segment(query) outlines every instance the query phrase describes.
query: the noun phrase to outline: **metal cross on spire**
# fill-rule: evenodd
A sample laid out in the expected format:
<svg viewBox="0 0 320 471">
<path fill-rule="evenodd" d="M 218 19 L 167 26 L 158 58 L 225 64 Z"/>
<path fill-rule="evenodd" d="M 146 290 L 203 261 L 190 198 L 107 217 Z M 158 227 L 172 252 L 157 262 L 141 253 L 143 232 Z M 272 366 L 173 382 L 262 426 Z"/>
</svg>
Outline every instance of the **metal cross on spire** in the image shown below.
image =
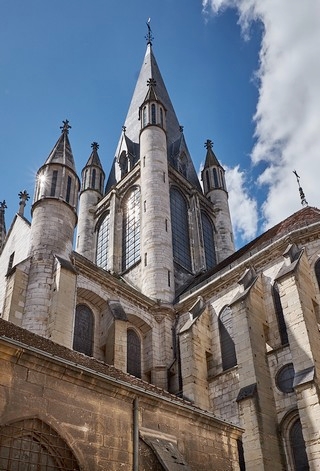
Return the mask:
<svg viewBox="0 0 320 471">
<path fill-rule="evenodd" d="M 152 34 L 152 29 L 151 31 L 150 23 L 151 19 L 149 18 L 147 22 L 146 22 L 148 30 L 147 35 L 146 33 L 145 39 L 147 40 L 147 44 L 153 45 L 152 44 L 152 42 L 154 38 Z"/>
<path fill-rule="evenodd" d="M 293 172 L 295 174 L 297 181 L 298 184 L 300 197 L 302 206 L 308 206 L 308 202 L 307 201 L 304 193 L 302 188 L 300 184 L 300 177 L 297 173 L 295 169 Z"/>
<path fill-rule="evenodd" d="M 213 145 L 213 141 L 209 139 L 205 142 L 204 147 L 207 149 L 212 149 Z"/>
<path fill-rule="evenodd" d="M 95 151 L 97 151 L 99 149 L 99 145 L 98 143 L 94 141 L 93 143 L 92 141 L 91 148 Z"/>
<path fill-rule="evenodd" d="M 71 129 L 71 125 L 70 127 L 69 122 L 68 120 L 64 120 L 63 122 L 63 126 L 60 126 L 61 132 L 67 134 L 69 133 L 69 129 Z"/>
</svg>

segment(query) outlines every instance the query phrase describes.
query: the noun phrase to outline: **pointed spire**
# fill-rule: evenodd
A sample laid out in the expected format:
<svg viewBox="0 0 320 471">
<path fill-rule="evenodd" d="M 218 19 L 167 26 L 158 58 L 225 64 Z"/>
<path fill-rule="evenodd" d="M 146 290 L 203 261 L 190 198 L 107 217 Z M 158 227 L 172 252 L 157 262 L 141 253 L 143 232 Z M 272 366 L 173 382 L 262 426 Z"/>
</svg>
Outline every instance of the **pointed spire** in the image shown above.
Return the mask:
<svg viewBox="0 0 320 471">
<path fill-rule="evenodd" d="M 6 235 L 5 215 L 5 210 L 7 207 L 5 200 L 4 199 L 1 203 L 0 201 L 0 250 L 4 242 Z"/>
<path fill-rule="evenodd" d="M 55 145 L 48 157 L 45 164 L 55 163 L 59 163 L 65 165 L 69 167 L 75 171 L 75 165 L 72 151 L 68 135 L 71 128 L 68 120 L 64 120 L 62 126 L 60 126 L 61 131 L 61 135 Z"/>
<path fill-rule="evenodd" d="M 18 195 L 20 199 L 19 206 L 19 215 L 23 217 L 24 217 L 24 211 L 26 204 L 26 203 L 30 198 L 30 197 L 26 190 L 22 190 L 24 191 L 20 191 L 20 192 Z"/>
<path fill-rule="evenodd" d="M 300 184 L 300 177 L 297 173 L 295 169 L 293 172 L 295 174 L 299 189 L 299 192 L 301 201 L 301 205 L 304 206 L 308 206 L 308 202 L 307 201 L 304 193 L 302 188 Z"/>
<path fill-rule="evenodd" d="M 206 157 L 205 161 L 204 168 L 207 168 L 213 166 L 221 166 L 212 148 L 213 148 L 213 141 L 208 139 L 205 143 L 204 146 L 207 150 Z"/>
<path fill-rule="evenodd" d="M 98 153 L 99 145 L 98 143 L 94 141 L 91 145 L 92 151 L 88 160 L 85 167 L 89 166 L 94 165 L 98 167 L 102 168 L 101 162 Z"/>
</svg>

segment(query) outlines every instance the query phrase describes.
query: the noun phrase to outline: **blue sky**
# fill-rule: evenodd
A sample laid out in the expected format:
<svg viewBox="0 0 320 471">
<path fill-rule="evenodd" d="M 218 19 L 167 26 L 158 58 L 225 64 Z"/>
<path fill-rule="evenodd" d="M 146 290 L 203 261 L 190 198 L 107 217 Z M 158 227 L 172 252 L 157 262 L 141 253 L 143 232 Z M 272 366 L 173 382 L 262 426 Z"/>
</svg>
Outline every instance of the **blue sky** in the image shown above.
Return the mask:
<svg viewBox="0 0 320 471">
<path fill-rule="evenodd" d="M 54 0 L 2 0 L 0 6 L 0 148 L 1 163 L 0 178 L 0 199 L 7 202 L 6 218 L 7 230 L 18 207 L 18 193 L 25 189 L 33 196 L 34 175 L 45 160 L 59 136 L 61 121 L 67 118 L 71 123 L 70 140 L 79 176 L 91 150 L 90 144 L 95 140 L 100 144 L 99 154 L 106 173 L 108 174 L 146 48 L 146 21 L 150 17 L 154 37 L 153 49 L 178 118 L 184 129 L 186 140 L 196 168 L 200 168 L 205 156 L 204 141 L 213 139 L 216 155 L 227 168 L 227 181 L 230 192 L 230 203 L 238 247 L 270 225 L 277 222 L 300 208 L 298 189 L 292 171 L 296 166 L 303 186 L 311 186 L 314 169 L 307 175 L 304 171 L 305 163 L 284 154 L 297 138 L 297 127 L 301 109 L 290 111 L 288 105 L 299 92 L 309 104 L 308 92 L 315 90 L 319 71 L 312 57 L 300 68 L 310 66 L 311 79 L 301 91 L 288 81 L 294 67 L 289 63 L 282 76 L 274 78 L 272 74 L 276 67 L 279 54 L 284 51 L 288 31 L 288 39 L 301 29 L 301 44 L 307 42 L 315 47 L 318 41 L 302 32 L 310 17 L 301 17 L 297 0 L 282 0 L 287 9 L 276 12 L 271 0 L 252 0 L 248 2 L 232 0 L 122 0 Z M 312 141 L 310 159 L 319 154 L 319 140 L 312 140 L 320 120 L 316 113 L 309 126 L 310 132 L 305 137 L 306 143 Z M 283 108 L 288 114 L 287 128 L 281 134 L 280 107 L 283 97 Z M 304 50 L 297 50 L 298 72 Z M 283 89 L 274 94 L 273 83 L 279 83 Z M 30 219 L 31 200 L 24 215 Z M 286 202 L 290 193 L 290 203 L 277 204 L 277 198 Z M 270 27 L 269 19 L 276 18 L 275 26 Z M 316 8 L 316 0 L 305 0 Z M 288 20 L 289 8 L 295 21 Z M 275 125 L 271 120 L 275 106 Z M 258 108 L 259 121 L 253 119 Z M 312 203 L 317 206 L 316 191 Z M 285 178 L 279 180 L 281 170 Z"/>
</svg>

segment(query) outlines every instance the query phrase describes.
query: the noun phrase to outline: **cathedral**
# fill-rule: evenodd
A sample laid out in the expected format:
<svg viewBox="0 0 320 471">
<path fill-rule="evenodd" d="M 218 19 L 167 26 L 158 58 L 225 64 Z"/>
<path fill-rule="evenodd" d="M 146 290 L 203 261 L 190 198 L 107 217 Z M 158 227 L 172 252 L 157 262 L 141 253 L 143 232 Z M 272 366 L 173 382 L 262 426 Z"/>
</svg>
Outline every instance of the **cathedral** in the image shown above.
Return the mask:
<svg viewBox="0 0 320 471">
<path fill-rule="evenodd" d="M 149 27 L 145 54 L 108 176 L 96 142 L 80 175 L 76 172 L 69 121 L 63 121 L 58 139 L 37 173 L 30 221 L 23 215 L 30 196 L 21 190 L 19 209 L 6 232 L 4 200 L 0 205 L 0 470 L 76 471 L 214 471 L 315 471 L 320 469 L 320 290 L 320 210 L 307 205 L 235 252 L 224 170 L 216 156 L 211 139 L 206 140 L 203 169 L 199 178 L 153 51 L 151 31 Z"/>
</svg>

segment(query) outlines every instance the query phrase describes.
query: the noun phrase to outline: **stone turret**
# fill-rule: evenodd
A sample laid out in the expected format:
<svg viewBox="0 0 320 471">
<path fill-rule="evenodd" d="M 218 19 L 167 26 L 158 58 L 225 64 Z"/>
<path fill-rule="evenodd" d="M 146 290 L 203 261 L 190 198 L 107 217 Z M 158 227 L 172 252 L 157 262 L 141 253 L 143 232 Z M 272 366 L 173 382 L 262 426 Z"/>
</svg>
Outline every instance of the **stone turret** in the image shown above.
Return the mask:
<svg viewBox="0 0 320 471">
<path fill-rule="evenodd" d="M 163 104 L 158 98 L 156 92 L 156 82 L 151 77 L 148 81 L 149 90 L 139 112 L 141 124 L 140 142 L 141 188 L 141 202 L 142 206 L 141 217 L 141 247 L 142 269 L 142 292 L 150 297 L 159 299 L 163 302 L 172 302 L 174 297 L 174 275 L 171 224 L 167 152 L 166 129 L 166 110 Z"/>
<path fill-rule="evenodd" d="M 76 247 L 77 252 L 84 256 L 93 262 L 95 261 L 96 241 L 96 237 L 94 237 L 95 220 L 94 217 L 94 208 L 103 195 L 105 176 L 99 157 L 98 152 L 99 147 L 98 143 L 94 142 L 91 144 L 92 151 L 86 164 L 82 171 L 81 184 L 81 189 L 79 203 L 79 216 Z"/>
<path fill-rule="evenodd" d="M 231 220 L 228 201 L 228 194 L 225 179 L 225 171 L 219 162 L 212 149 L 213 144 L 211 140 L 207 140 L 205 146 L 207 149 L 205 164 L 201 174 L 205 196 L 214 204 L 215 215 L 216 237 L 216 249 L 217 261 L 218 263 L 229 256 L 235 251 L 233 233 Z"/>
<path fill-rule="evenodd" d="M 68 287 L 72 288 L 75 282 L 75 275 L 70 260 L 72 249 L 74 231 L 77 221 L 76 209 L 79 189 L 79 180 L 75 168 L 74 161 L 68 135 L 70 127 L 68 121 L 64 121 L 61 135 L 44 164 L 37 172 L 34 199 L 32 207 L 32 219 L 29 255 L 30 259 L 30 267 L 24 315 L 22 321 L 23 327 L 40 335 L 51 338 L 59 343 L 70 347 L 71 343 L 73 327 L 74 297 L 62 296 Z"/>
</svg>

